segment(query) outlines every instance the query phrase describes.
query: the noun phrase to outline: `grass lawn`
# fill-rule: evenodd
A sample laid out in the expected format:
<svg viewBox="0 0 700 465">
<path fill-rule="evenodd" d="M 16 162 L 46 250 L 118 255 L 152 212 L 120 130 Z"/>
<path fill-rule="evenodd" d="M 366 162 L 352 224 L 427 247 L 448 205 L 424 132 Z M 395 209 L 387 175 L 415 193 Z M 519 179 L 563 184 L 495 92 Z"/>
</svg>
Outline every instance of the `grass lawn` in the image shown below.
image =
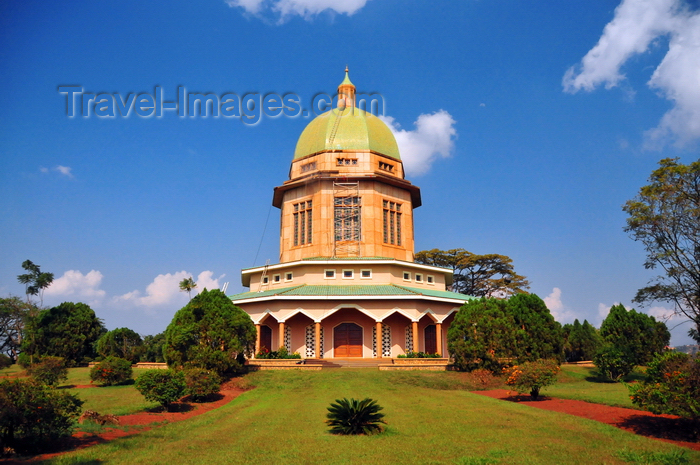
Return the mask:
<svg viewBox="0 0 700 465">
<path fill-rule="evenodd" d="M 464 381 L 460 373 L 384 372 L 362 369 L 342 369 L 316 372 L 274 371 L 257 372 L 247 376 L 248 382 L 258 386 L 225 406 L 189 420 L 170 424 L 126 438 L 119 439 L 52 459 L 49 463 L 72 464 L 95 462 L 122 463 L 287 463 L 361 463 L 542 464 L 635 463 L 635 457 L 645 463 L 656 463 L 682 453 L 685 460 L 662 463 L 700 463 L 700 454 L 658 441 L 642 437 L 593 421 L 480 396 L 454 387 Z M 344 437 L 330 435 L 324 422 L 327 405 L 341 397 L 374 398 L 383 406 L 388 425 L 385 433 L 375 436 Z"/>
<path fill-rule="evenodd" d="M 557 384 L 544 388 L 542 394 L 546 396 L 558 397 L 627 408 L 639 408 L 633 405 L 629 397 L 629 390 L 624 384 L 610 382 L 598 377 L 595 367 L 586 367 L 567 365 L 562 365 L 562 370 L 559 376 Z M 626 382 L 641 381 L 644 377 L 640 372 L 636 371 L 626 378 Z"/>
</svg>

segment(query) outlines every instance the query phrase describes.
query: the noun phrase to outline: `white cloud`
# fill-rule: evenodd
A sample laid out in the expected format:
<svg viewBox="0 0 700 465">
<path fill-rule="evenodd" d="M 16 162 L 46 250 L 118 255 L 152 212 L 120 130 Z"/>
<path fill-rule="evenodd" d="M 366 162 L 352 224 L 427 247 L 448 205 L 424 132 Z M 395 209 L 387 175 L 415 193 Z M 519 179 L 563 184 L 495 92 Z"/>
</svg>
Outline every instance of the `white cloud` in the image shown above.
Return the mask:
<svg viewBox="0 0 700 465">
<path fill-rule="evenodd" d="M 690 9 L 684 0 L 623 0 L 616 10 L 613 20 L 606 25 L 597 45 L 586 54 L 579 65 L 568 70 L 563 79 L 564 91 L 574 93 L 580 90 L 591 91 L 601 84 L 608 90 L 623 83 L 625 76 L 621 71 L 622 66 L 633 56 L 647 51 L 656 44 L 659 38 L 668 37 L 670 47 L 648 83 L 649 87 L 658 90 L 660 95 L 673 102 L 673 106 L 662 118 L 658 126 L 646 132 L 646 148 L 659 148 L 670 141 L 682 146 L 700 137 L 700 13 Z"/>
<path fill-rule="evenodd" d="M 72 173 L 72 168 L 66 166 L 58 165 L 53 169 L 63 175 L 68 176 L 66 177 L 72 178 L 74 177 Z"/>
<path fill-rule="evenodd" d="M 457 136 L 457 132 L 454 126 L 456 122 L 446 110 L 440 110 L 431 114 L 421 114 L 414 124 L 416 129 L 412 131 L 400 129 L 400 125 L 390 116 L 379 116 L 391 129 L 396 139 L 405 170 L 408 175 L 419 175 L 428 171 L 435 160 L 439 158 L 446 158 L 450 156 L 454 147 L 454 141 Z"/>
<path fill-rule="evenodd" d="M 177 305 L 182 306 L 187 302 L 188 296 L 179 289 L 179 282 L 194 275 L 184 270 L 174 273 L 160 274 L 146 287 L 145 292 L 135 290 L 114 298 L 114 302 L 125 303 L 131 303 L 137 306 L 144 307 L 151 309 L 158 307 L 169 305 Z M 226 275 L 222 275 L 217 278 L 213 278 L 213 272 L 208 270 L 200 273 L 195 281 L 197 285 L 194 294 L 201 292 L 205 288 L 210 290 L 219 288 L 219 281 Z"/>
<path fill-rule="evenodd" d="M 575 318 L 575 314 L 564 306 L 561 298 L 562 292 L 560 288 L 555 287 L 552 292 L 546 297 L 543 300 L 555 320 L 561 323 L 573 322 Z"/>
<path fill-rule="evenodd" d="M 49 171 L 49 169 L 45 167 L 40 167 L 39 169 L 41 173 L 48 173 Z"/>
<path fill-rule="evenodd" d="M 258 16 L 263 15 L 272 15 L 278 17 L 278 22 L 282 23 L 291 17 L 297 15 L 309 21 L 322 12 L 327 11 L 334 13 L 352 15 L 364 7 L 368 0 L 225 0 L 228 5 L 233 8 L 238 7 L 243 8 L 247 13 Z"/>
<path fill-rule="evenodd" d="M 105 291 L 99 289 L 103 276 L 101 272 L 93 270 L 84 275 L 79 270 L 68 270 L 60 277 L 54 280 L 50 286 L 45 290 L 45 296 L 50 297 L 65 297 L 70 296 L 74 299 L 87 300 L 92 300 L 91 305 L 105 297 Z"/>
</svg>

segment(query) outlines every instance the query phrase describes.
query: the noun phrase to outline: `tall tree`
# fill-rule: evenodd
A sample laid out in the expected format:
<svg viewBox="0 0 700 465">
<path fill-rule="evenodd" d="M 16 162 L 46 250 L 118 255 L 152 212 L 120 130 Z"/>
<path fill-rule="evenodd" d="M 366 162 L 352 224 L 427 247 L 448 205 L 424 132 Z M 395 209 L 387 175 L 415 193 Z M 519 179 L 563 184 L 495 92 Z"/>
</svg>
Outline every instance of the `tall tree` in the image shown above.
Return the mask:
<svg viewBox="0 0 700 465">
<path fill-rule="evenodd" d="M 0 298 L 0 353 L 5 353 L 9 356 L 16 362 L 21 347 L 25 324 L 30 313 L 36 312 L 34 305 L 23 301 L 19 297 L 13 296 L 5 298 Z"/>
<path fill-rule="evenodd" d="M 556 359 L 560 361 L 563 357 L 563 336 L 561 324 L 556 322 L 543 300 L 534 294 L 517 294 L 506 301 L 506 311 L 513 316 L 515 327 L 515 335 L 516 349 L 514 354 L 518 359 L 519 363 L 544 359 Z"/>
<path fill-rule="evenodd" d="M 94 356 L 94 344 L 106 330 L 101 321 L 87 304 L 80 303 L 64 302 L 58 306 L 48 309 L 42 310 L 36 318 L 30 319 L 26 329 L 31 338 L 26 337 L 21 350 L 31 356 L 36 355 L 40 357 L 44 355 L 63 357 L 69 365 L 75 365 L 82 362 L 85 357 L 90 358 Z"/>
<path fill-rule="evenodd" d="M 222 292 L 218 290 L 209 291 L 205 289 L 196 296 L 184 307 L 177 312 L 165 332 L 164 355 L 167 363 L 172 366 L 192 365 L 222 373 L 239 371 L 244 361 L 244 356 L 250 354 L 254 347 L 256 338 L 256 330 L 250 316 L 237 306 Z"/>
<path fill-rule="evenodd" d="M 25 290 L 27 298 L 27 302 L 30 303 L 30 295 L 33 296 L 40 295 L 40 307 L 43 307 L 43 293 L 45 288 L 49 287 L 53 281 L 54 277 L 53 273 L 41 272 L 40 267 L 29 260 L 27 260 L 22 263 L 22 268 L 27 271 L 27 273 L 18 275 L 18 280 L 20 283 L 25 285 Z"/>
<path fill-rule="evenodd" d="M 523 276 L 516 274 L 511 259 L 507 256 L 495 254 L 477 255 L 460 248 L 445 251 L 437 249 L 416 252 L 414 259 L 417 263 L 453 269 L 453 283 L 450 287 L 451 291 L 478 297 L 507 297 L 512 295 L 525 293 L 529 286 L 529 281 Z"/>
<path fill-rule="evenodd" d="M 191 300 L 191 291 L 197 287 L 197 285 L 191 276 L 190 278 L 186 278 L 179 282 L 179 287 L 180 291 L 187 292 L 188 294 L 189 299 Z"/>
<path fill-rule="evenodd" d="M 670 341 L 670 333 L 664 322 L 656 321 L 654 317 L 638 312 L 633 309 L 628 311 L 622 304 L 611 306 L 610 312 L 601 325 L 600 334 L 604 342 L 630 353 L 636 365 L 643 365 L 651 361 L 654 355 L 663 351 Z"/>
<path fill-rule="evenodd" d="M 660 167 L 652 172 L 649 185 L 642 187 L 635 198 L 625 203 L 623 210 L 629 215 L 625 229 L 635 241 L 640 241 L 645 247 L 647 255 L 644 265 L 647 269 L 661 268 L 664 272 L 636 293 L 634 301 L 642 304 L 657 301 L 673 302 L 675 311 L 694 321 L 695 331 L 690 333 L 700 344 L 700 335 L 697 331 L 700 326 L 700 160 L 687 165 L 680 164 L 677 159 L 666 158 L 659 162 Z"/>
<path fill-rule="evenodd" d="M 134 363 L 138 362 L 143 349 L 143 342 L 141 336 L 129 328 L 117 328 L 102 335 L 96 342 L 96 351 L 103 357 L 113 356 L 128 360 Z"/>
<path fill-rule="evenodd" d="M 585 319 L 582 325 L 577 318 L 573 324 L 564 325 L 565 349 L 565 356 L 567 361 L 572 362 L 587 360 L 592 360 L 593 356 L 602 344 L 602 340 L 597 330 Z"/>
</svg>

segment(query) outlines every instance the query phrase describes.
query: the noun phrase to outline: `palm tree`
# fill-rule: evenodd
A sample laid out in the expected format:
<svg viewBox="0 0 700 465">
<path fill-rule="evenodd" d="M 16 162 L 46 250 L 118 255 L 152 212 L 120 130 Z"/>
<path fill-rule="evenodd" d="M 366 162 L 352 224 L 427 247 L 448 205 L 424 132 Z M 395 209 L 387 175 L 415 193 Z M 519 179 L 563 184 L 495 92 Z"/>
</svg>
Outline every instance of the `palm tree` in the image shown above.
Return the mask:
<svg viewBox="0 0 700 465">
<path fill-rule="evenodd" d="M 187 292 L 188 292 L 189 299 L 191 300 L 191 291 L 197 287 L 197 285 L 191 276 L 179 282 L 179 285 L 180 291 Z"/>
<path fill-rule="evenodd" d="M 337 400 L 328 407 L 327 421 L 326 422 L 331 428 L 331 434 L 352 435 L 364 434 L 369 435 L 381 432 L 382 430 L 380 423 L 386 423 L 383 419 L 384 414 L 378 412 L 383 409 L 374 400 L 367 398 L 361 401 L 354 399 L 349 399 L 345 398 Z"/>
</svg>

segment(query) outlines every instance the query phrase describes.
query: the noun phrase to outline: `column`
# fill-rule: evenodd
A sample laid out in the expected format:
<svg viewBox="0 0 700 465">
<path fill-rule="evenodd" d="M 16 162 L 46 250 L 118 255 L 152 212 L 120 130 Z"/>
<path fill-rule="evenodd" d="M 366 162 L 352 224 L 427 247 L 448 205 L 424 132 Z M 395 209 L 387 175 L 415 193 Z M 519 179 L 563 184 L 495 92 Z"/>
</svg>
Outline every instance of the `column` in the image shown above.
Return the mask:
<svg viewBox="0 0 700 465">
<path fill-rule="evenodd" d="M 260 352 L 261 327 L 260 323 L 255 325 L 256 329 L 256 336 L 255 349 L 254 356 Z"/>
<path fill-rule="evenodd" d="M 279 334 L 278 341 L 279 339 L 278 349 L 284 345 L 285 322 L 280 322 L 279 325 Z"/>
<path fill-rule="evenodd" d="M 436 334 L 437 344 L 436 346 L 437 350 L 437 354 L 442 357 L 442 327 L 441 323 L 436 323 Z"/>
<path fill-rule="evenodd" d="M 321 343 L 320 339 L 321 333 L 321 323 L 319 322 L 315 322 L 315 358 L 320 360 L 321 356 Z"/>
<path fill-rule="evenodd" d="M 418 322 L 413 320 L 412 325 L 413 349 L 414 352 L 419 352 L 418 328 Z"/>
<path fill-rule="evenodd" d="M 383 354 L 382 355 L 383 349 L 383 344 L 382 323 L 380 322 L 376 322 L 376 334 L 377 354 L 377 358 L 382 358 Z"/>
</svg>

